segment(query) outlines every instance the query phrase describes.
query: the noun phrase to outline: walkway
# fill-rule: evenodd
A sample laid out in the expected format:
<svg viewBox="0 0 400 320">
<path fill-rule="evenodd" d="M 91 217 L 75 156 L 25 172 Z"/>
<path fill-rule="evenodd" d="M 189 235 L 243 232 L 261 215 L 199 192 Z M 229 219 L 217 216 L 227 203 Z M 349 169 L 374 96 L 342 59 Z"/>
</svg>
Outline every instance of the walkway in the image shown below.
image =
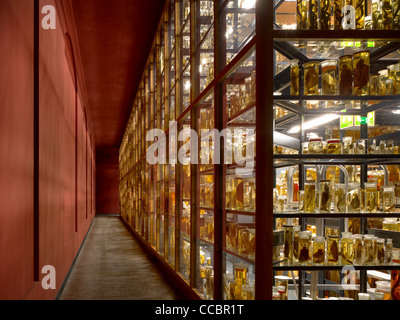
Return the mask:
<svg viewBox="0 0 400 320">
<path fill-rule="evenodd" d="M 175 300 L 179 297 L 157 268 L 155 264 L 150 258 L 120 219 L 116 216 L 97 216 L 94 221 L 75 264 L 65 285 L 59 300 Z"/>
</svg>

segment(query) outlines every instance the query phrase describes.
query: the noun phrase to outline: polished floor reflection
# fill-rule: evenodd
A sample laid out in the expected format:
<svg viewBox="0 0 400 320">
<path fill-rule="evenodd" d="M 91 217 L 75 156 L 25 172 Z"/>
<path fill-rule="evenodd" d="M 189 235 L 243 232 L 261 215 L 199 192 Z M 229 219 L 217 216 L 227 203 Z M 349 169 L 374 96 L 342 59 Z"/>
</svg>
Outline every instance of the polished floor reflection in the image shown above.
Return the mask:
<svg viewBox="0 0 400 320">
<path fill-rule="evenodd" d="M 174 300 L 179 298 L 173 287 L 166 280 L 160 272 L 155 263 L 142 248 L 125 226 L 118 216 L 97 216 L 94 221 L 70 275 L 60 296 L 60 300 Z"/>
</svg>

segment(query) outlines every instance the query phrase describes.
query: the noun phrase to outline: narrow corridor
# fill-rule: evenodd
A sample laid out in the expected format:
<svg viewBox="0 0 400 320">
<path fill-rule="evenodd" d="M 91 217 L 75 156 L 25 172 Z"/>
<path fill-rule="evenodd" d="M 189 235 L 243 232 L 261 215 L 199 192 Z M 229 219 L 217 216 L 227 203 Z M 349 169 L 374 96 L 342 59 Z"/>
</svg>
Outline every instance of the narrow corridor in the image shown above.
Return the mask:
<svg viewBox="0 0 400 320">
<path fill-rule="evenodd" d="M 178 299 L 178 295 L 160 272 L 154 263 L 125 226 L 118 216 L 96 216 L 94 221 L 64 288 L 60 296 L 60 300 L 173 300 Z"/>
</svg>

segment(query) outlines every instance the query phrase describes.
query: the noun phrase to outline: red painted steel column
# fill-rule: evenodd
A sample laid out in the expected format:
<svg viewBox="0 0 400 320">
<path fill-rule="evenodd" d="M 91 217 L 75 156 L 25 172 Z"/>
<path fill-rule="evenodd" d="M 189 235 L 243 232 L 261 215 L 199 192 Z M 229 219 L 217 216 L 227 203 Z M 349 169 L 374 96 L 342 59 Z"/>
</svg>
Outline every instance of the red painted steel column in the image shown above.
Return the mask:
<svg viewBox="0 0 400 320">
<path fill-rule="evenodd" d="M 273 212 L 272 199 L 273 201 L 273 177 L 272 173 L 273 167 L 273 89 L 272 81 L 273 77 L 273 51 L 272 47 L 273 39 L 273 0 L 268 1 L 257 1 L 256 6 L 256 98 L 257 102 L 256 113 L 256 229 L 256 249 L 255 272 L 256 278 L 255 297 L 257 300 L 264 299 L 272 300 L 272 281 L 273 277 L 272 266 L 272 252 Z"/>
</svg>

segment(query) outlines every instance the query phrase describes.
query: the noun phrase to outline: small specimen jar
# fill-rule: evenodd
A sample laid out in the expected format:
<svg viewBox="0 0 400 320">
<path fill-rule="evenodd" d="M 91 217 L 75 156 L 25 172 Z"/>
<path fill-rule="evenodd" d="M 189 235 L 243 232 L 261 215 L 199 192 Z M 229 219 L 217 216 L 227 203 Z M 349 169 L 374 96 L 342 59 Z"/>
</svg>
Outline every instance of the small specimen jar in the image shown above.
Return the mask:
<svg viewBox="0 0 400 320">
<path fill-rule="evenodd" d="M 344 184 L 335 184 L 334 189 L 334 212 L 341 213 L 346 213 L 347 211 L 347 204 L 346 185 Z"/>
<path fill-rule="evenodd" d="M 329 180 L 321 180 L 319 184 L 319 210 L 320 212 L 329 213 L 331 210 L 332 189 L 331 181 Z"/>
<path fill-rule="evenodd" d="M 314 264 L 323 264 L 325 259 L 325 241 L 324 237 L 320 236 L 318 236 L 313 239 L 313 249 L 312 260 Z"/>
<path fill-rule="evenodd" d="M 283 225 L 284 237 L 284 260 L 288 262 L 292 262 L 293 260 L 293 241 L 294 236 L 293 232 L 294 230 L 294 226 L 292 225 Z"/>
<path fill-rule="evenodd" d="M 353 138 L 351 137 L 345 137 L 341 140 L 343 140 L 342 150 L 342 154 L 354 154 L 354 147 Z"/>
<path fill-rule="evenodd" d="M 310 252 L 310 241 L 309 234 L 303 231 L 301 232 L 299 232 L 299 258 L 298 260 L 300 264 L 306 264 L 309 262 Z"/>
<path fill-rule="evenodd" d="M 375 182 L 364 183 L 365 189 L 365 203 L 364 208 L 365 212 L 370 213 L 379 211 L 378 210 L 378 198 L 377 183 Z"/>
<path fill-rule="evenodd" d="M 360 212 L 361 208 L 361 199 L 360 188 L 359 183 L 349 183 L 348 185 L 347 198 L 348 212 L 355 213 Z"/>
<path fill-rule="evenodd" d="M 354 256 L 354 241 L 351 233 L 344 232 L 342 233 L 341 244 L 341 260 L 342 264 L 353 264 Z"/>
<path fill-rule="evenodd" d="M 303 64 L 304 72 L 304 95 L 317 95 L 320 93 L 318 92 L 319 86 L 319 71 L 320 63 L 316 61 L 311 61 Z"/>
<path fill-rule="evenodd" d="M 308 153 L 311 154 L 322 154 L 323 152 L 323 145 L 322 138 L 318 137 L 314 138 L 309 139 L 308 149 Z"/>
<path fill-rule="evenodd" d="M 392 30 L 393 28 L 393 11 L 392 0 L 382 0 L 382 19 L 383 29 L 386 30 Z"/>
<path fill-rule="evenodd" d="M 339 236 L 335 235 L 329 235 L 327 238 L 327 251 L 328 263 L 331 264 L 337 264 L 339 259 Z"/>
<path fill-rule="evenodd" d="M 372 29 L 375 30 L 379 30 L 383 28 L 382 23 L 381 0 L 372 0 L 372 6 L 371 4 L 372 11 L 371 9 L 372 15 L 371 14 L 372 19 Z"/>
<path fill-rule="evenodd" d="M 294 226 L 293 237 L 293 260 L 296 262 L 298 262 L 299 256 L 299 232 L 301 232 L 301 227 L 300 225 L 296 225 Z"/>
<path fill-rule="evenodd" d="M 386 212 L 394 212 L 395 210 L 395 195 L 394 186 L 384 186 L 383 189 L 383 211 Z"/>
<path fill-rule="evenodd" d="M 337 95 L 337 60 L 326 60 L 321 63 L 322 85 L 322 94 L 325 95 Z"/>
<path fill-rule="evenodd" d="M 365 235 L 364 236 L 364 253 L 363 262 L 366 263 L 372 263 L 373 261 L 374 256 L 373 247 L 373 235 L 367 234 Z"/>
<path fill-rule="evenodd" d="M 376 140 L 371 140 L 373 141 L 368 141 L 368 143 L 367 150 L 368 154 L 375 154 L 376 152 Z"/>
<path fill-rule="evenodd" d="M 309 142 L 303 142 L 302 145 L 302 154 L 308 154 L 308 148 Z"/>
<path fill-rule="evenodd" d="M 304 187 L 305 187 L 304 212 L 311 213 L 315 212 L 315 206 L 316 200 L 315 202 L 316 194 L 316 189 L 315 182 L 311 180 L 306 180 L 305 183 Z"/>
<path fill-rule="evenodd" d="M 305 198 L 305 191 L 303 190 L 299 190 L 299 210 L 300 212 L 304 212 Z"/>
<path fill-rule="evenodd" d="M 354 261 L 353 259 L 354 264 L 362 264 L 363 260 L 363 244 L 362 235 L 360 234 L 356 234 L 353 236 L 354 240 Z"/>
<path fill-rule="evenodd" d="M 353 57 L 353 95 L 369 95 L 369 85 L 370 63 L 370 55 L 369 51 L 362 51 L 354 54 Z"/>
<path fill-rule="evenodd" d="M 307 10 L 307 0 L 297 0 L 296 20 L 297 24 L 297 30 L 306 30 L 308 21 L 307 19 L 308 15 Z"/>
<path fill-rule="evenodd" d="M 385 261 L 385 239 L 381 238 L 378 238 L 377 241 L 377 263 L 379 264 L 383 264 Z"/>
<path fill-rule="evenodd" d="M 379 74 L 372 74 L 370 77 L 369 81 L 370 85 L 370 95 L 375 96 L 381 95 L 380 94 L 380 88 L 379 90 L 380 83 Z"/>
<path fill-rule="evenodd" d="M 356 145 L 355 152 L 357 154 L 365 154 L 366 150 L 366 141 L 365 139 L 361 139 L 359 140 L 358 140 Z"/>
<path fill-rule="evenodd" d="M 290 83 L 291 85 L 290 90 L 290 94 L 293 95 L 299 95 L 299 66 L 298 64 L 299 60 L 295 59 L 294 58 L 291 62 L 290 77 Z"/>
<path fill-rule="evenodd" d="M 327 153 L 330 154 L 341 154 L 342 145 L 339 139 L 328 139 L 327 142 Z"/>
<path fill-rule="evenodd" d="M 386 263 L 389 264 L 392 262 L 393 246 L 393 244 L 392 239 L 388 239 L 387 238 L 386 243 L 385 254 L 386 252 L 385 259 Z"/>
<path fill-rule="evenodd" d="M 340 95 L 352 95 L 353 77 L 353 71 L 352 56 L 350 55 L 344 55 L 339 58 L 338 66 L 339 80 L 338 86 L 339 94 Z"/>
</svg>

